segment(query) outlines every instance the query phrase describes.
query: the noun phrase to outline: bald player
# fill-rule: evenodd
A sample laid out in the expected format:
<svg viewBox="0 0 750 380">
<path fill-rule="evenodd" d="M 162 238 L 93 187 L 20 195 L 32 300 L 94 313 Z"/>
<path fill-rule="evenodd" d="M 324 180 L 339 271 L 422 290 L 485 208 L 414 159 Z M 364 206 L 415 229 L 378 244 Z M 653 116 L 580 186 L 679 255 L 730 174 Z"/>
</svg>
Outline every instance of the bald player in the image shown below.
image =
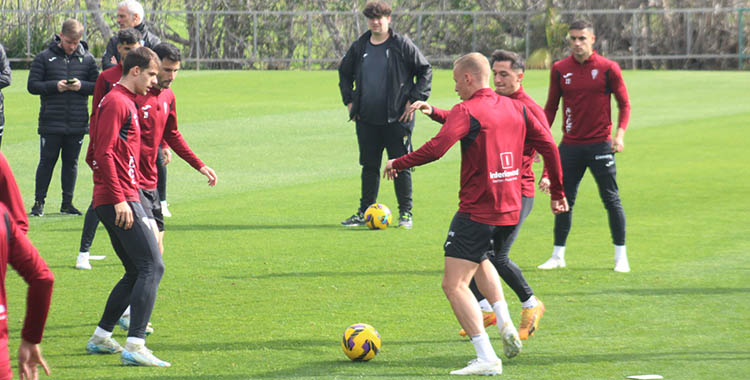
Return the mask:
<svg viewBox="0 0 750 380">
<path fill-rule="evenodd" d="M 442 287 L 457 319 L 470 338 L 478 356 L 464 368 L 450 372 L 455 375 L 496 375 L 502 373 L 502 362 L 496 354 L 485 331 L 479 306 L 469 287 L 470 280 L 474 278 L 480 290 L 491 304 L 498 317 L 498 328 L 502 337 L 505 355 L 510 358 L 520 353 L 522 345 L 517 332 L 511 321 L 496 269 L 488 260 L 488 256 L 509 238 L 519 220 L 521 206 L 520 171 L 525 140 L 543 154 L 551 168 L 550 173 L 553 213 L 567 211 L 567 203 L 564 197 L 559 159 L 554 141 L 538 120 L 528 115 L 523 105 L 496 93 L 489 87 L 490 69 L 488 60 L 480 53 L 469 53 L 454 62 L 453 76 L 456 91 L 462 101 L 449 111 L 441 110 L 424 103 L 415 103 L 410 110 L 418 109 L 443 125 L 438 134 L 414 152 L 387 162 L 384 175 L 391 179 L 397 176 L 398 172 L 439 159 L 460 139 L 462 152 L 459 209 L 454 217 L 444 246 L 445 266 Z"/>
</svg>

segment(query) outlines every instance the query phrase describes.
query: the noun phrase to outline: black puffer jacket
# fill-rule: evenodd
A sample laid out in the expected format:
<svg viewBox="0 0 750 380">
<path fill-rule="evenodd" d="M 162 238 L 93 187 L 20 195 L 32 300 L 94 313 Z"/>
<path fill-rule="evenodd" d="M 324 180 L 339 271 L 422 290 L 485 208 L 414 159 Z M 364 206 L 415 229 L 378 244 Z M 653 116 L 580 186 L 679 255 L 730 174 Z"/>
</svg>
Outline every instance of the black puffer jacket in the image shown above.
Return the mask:
<svg viewBox="0 0 750 380">
<path fill-rule="evenodd" d="M 388 123 L 395 123 L 404 112 L 406 101 L 414 102 L 418 100 L 426 101 L 430 94 L 432 77 L 432 69 L 430 64 L 410 39 L 406 37 L 389 30 L 390 37 L 387 41 L 388 71 L 386 80 L 387 84 L 387 117 Z M 371 35 L 371 31 L 366 31 L 358 40 L 353 43 L 341 61 L 339 68 L 339 84 L 342 100 L 345 105 L 353 103 L 350 118 L 353 118 L 359 114 L 360 105 L 361 65 L 366 45 Z M 407 124 L 414 125 L 413 121 Z"/>
<path fill-rule="evenodd" d="M 82 40 L 78 47 L 70 56 L 66 55 L 63 49 L 59 46 L 60 36 L 56 36 L 47 49 L 36 55 L 29 72 L 27 88 L 31 94 L 40 95 L 41 107 L 39 114 L 38 129 L 39 134 L 75 135 L 88 133 L 88 96 L 92 95 L 99 72 L 94 57 L 88 52 L 86 43 Z M 82 83 L 79 91 L 72 91 L 58 92 L 57 83 L 61 80 L 66 80 L 76 78 Z"/>
<path fill-rule="evenodd" d="M 3 46 L 0 43 L 0 89 L 10 86 L 11 82 L 11 70 L 9 65 L 9 61 Z M 4 125 L 4 106 L 3 108 L 4 96 L 0 90 L 0 127 Z"/>
<path fill-rule="evenodd" d="M 102 70 L 105 70 L 116 65 L 111 62 L 112 57 L 115 57 L 116 61 L 119 62 L 121 58 L 117 48 L 118 41 L 116 33 L 110 39 L 108 43 L 104 54 L 102 58 Z M 144 22 L 141 23 L 133 28 L 140 32 L 142 36 L 141 45 L 152 49 L 161 42 L 160 38 L 151 32 L 150 31 Z"/>
</svg>

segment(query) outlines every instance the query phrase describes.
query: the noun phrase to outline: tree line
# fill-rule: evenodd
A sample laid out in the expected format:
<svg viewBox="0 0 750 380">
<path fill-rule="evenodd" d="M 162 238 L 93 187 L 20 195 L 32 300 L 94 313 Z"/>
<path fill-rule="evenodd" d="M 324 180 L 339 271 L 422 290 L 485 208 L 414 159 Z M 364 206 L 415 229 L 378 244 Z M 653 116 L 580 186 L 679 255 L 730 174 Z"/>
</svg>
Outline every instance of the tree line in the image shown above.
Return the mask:
<svg viewBox="0 0 750 380">
<path fill-rule="evenodd" d="M 542 68 L 567 55 L 565 38 L 568 23 L 580 18 L 594 22 L 597 38 L 596 50 L 605 55 L 617 57 L 640 56 L 661 56 L 653 59 L 637 59 L 636 67 L 648 69 L 718 69 L 737 68 L 737 59 L 703 58 L 666 59 L 664 55 L 711 54 L 737 55 L 740 50 L 750 56 L 750 37 L 739 47 L 740 32 L 750 36 L 750 11 L 738 28 L 740 12 L 716 11 L 728 8 L 750 8 L 750 0 L 410 0 L 393 0 L 392 28 L 410 37 L 437 67 L 449 67 L 453 59 L 466 52 L 477 51 L 487 54 L 498 47 L 528 55 L 529 66 Z M 143 0 L 147 24 L 162 40 L 172 42 L 182 49 L 189 67 L 196 64 L 194 58 L 200 57 L 201 68 L 222 69 L 294 69 L 301 68 L 334 69 L 353 40 L 368 27 L 360 12 L 366 0 Z M 118 1 L 106 0 L 0 0 L 0 30 L 4 31 L 0 39 L 15 67 L 26 67 L 35 54 L 44 49 L 66 18 L 73 17 L 85 22 L 87 43 L 93 55 L 101 56 L 108 40 L 117 30 L 114 10 Z M 621 66 L 631 69 L 633 62 L 629 59 L 619 59 Z M 700 12 L 680 12 L 686 8 L 711 8 Z M 592 8 L 611 12 L 591 12 Z"/>
</svg>

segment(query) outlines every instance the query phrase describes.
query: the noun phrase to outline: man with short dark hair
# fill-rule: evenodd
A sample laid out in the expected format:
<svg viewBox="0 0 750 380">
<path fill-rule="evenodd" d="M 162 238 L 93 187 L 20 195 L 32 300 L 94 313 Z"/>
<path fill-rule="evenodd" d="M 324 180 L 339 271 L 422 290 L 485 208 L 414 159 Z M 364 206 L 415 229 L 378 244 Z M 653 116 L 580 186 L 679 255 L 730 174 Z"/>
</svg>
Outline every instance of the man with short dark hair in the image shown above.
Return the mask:
<svg viewBox="0 0 750 380">
<path fill-rule="evenodd" d="M 551 167 L 552 198 L 551 207 L 555 214 L 567 210 L 564 194 L 557 150 L 548 130 L 526 111 L 524 105 L 497 94 L 489 88 L 490 67 L 486 58 L 479 53 L 470 53 L 455 61 L 453 73 L 455 89 L 462 101 L 449 111 L 437 109 L 424 102 L 414 102 L 409 111 L 418 109 L 443 125 L 439 133 L 417 150 L 405 156 L 387 162 L 384 174 L 393 179 L 411 167 L 428 163 L 440 159 L 456 142 L 461 141 L 461 174 L 459 196 L 459 209 L 452 221 L 444 247 L 445 261 L 442 287 L 459 322 L 469 336 L 477 354 L 477 359 L 471 361 L 465 368 L 450 372 L 456 375 L 496 375 L 502 373 L 502 363 L 494 351 L 483 325 L 479 306 L 469 287 L 470 279 L 475 278 L 479 288 L 489 301 L 499 320 L 498 327 L 503 340 L 505 355 L 510 358 L 520 354 L 522 344 L 512 323 L 495 268 L 488 261 L 488 255 L 502 247 L 511 235 L 520 218 L 521 190 L 518 184 L 522 154 L 525 142 L 541 152 Z"/>
<path fill-rule="evenodd" d="M 8 58 L 4 48 L 0 43 L 0 90 L 2 89 L 11 85 L 11 70 Z M 2 141 L 2 136 L 3 138 L 5 120 L 4 115 L 4 97 L 1 91 L 0 92 L 0 144 Z"/>
<path fill-rule="evenodd" d="M 141 131 L 135 99 L 138 94 L 145 95 L 156 82 L 159 60 L 155 53 L 145 46 L 131 51 L 123 61 L 123 76 L 116 86 L 100 102 L 95 129 L 92 136 L 93 154 L 86 160 L 93 170 L 94 189 L 93 194 L 93 204 L 99 218 L 108 231 L 114 249 L 125 269 L 124 275 L 111 291 L 101 318 L 86 346 L 86 351 L 91 354 L 108 354 L 121 353 L 121 362 L 126 365 L 169 367 L 170 363 L 157 359 L 145 345 L 146 328 L 154 307 L 159 284 L 164 272 L 164 266 L 154 233 L 139 200 L 138 185 L 138 164 L 140 153 Z M 112 337 L 114 327 L 129 304 L 132 310 L 132 316 L 125 348 L 121 347 Z"/>
<path fill-rule="evenodd" d="M 534 335 L 545 309 L 544 304 L 538 300 L 517 264 L 510 259 L 509 254 L 512 245 L 516 238 L 525 219 L 530 213 L 534 202 L 535 188 L 535 178 L 532 166 L 537 152 L 532 146 L 524 146 L 520 178 L 522 192 L 520 220 L 509 237 L 490 259 L 502 279 L 516 294 L 522 306 L 521 322 L 519 328 L 519 338 L 525 340 Z M 549 129 L 543 109 L 524 91 L 522 84 L 525 68 L 524 60 L 516 53 L 505 50 L 495 50 L 491 56 L 491 64 L 496 93 L 521 102 L 532 116 L 536 118 L 549 134 Z M 470 287 L 484 313 L 485 327 L 496 322 L 496 317 L 489 303 L 478 289 L 473 279 Z M 545 177 L 542 181 L 549 183 L 549 179 Z M 465 332 L 461 330 L 458 334 L 465 336 Z"/>
<path fill-rule="evenodd" d="M 125 0 L 118 3 L 117 14 L 117 22 L 121 30 L 130 28 L 134 28 L 140 33 L 141 37 L 140 45 L 152 48 L 152 49 L 162 41 L 149 30 L 145 22 L 145 14 L 143 6 L 137 0 Z M 116 35 L 111 37 L 106 47 L 105 53 L 102 57 L 102 69 L 105 70 L 115 65 L 121 61 L 121 54 L 117 47 L 118 43 L 118 36 Z"/>
<path fill-rule="evenodd" d="M 82 40 L 83 27 L 77 20 L 69 19 L 63 23 L 60 35 L 55 37 L 47 49 L 38 54 L 33 61 L 29 72 L 27 89 L 31 94 L 40 95 L 41 107 L 39 114 L 38 131 L 40 135 L 40 160 L 36 173 L 35 202 L 31 212 L 32 216 L 42 216 L 46 195 L 58 157 L 62 158 L 61 180 L 62 190 L 62 201 L 60 212 L 64 214 L 81 215 L 80 211 L 74 207 L 72 203 L 77 175 L 78 159 L 84 135 L 88 132 L 88 97 L 92 94 L 99 73 L 94 58 L 88 51 L 87 43 Z"/>
<path fill-rule="evenodd" d="M 390 27 L 392 8 L 383 1 L 369 1 L 362 12 L 367 18 L 369 30 L 353 43 L 342 60 L 339 69 L 339 84 L 343 102 L 347 106 L 350 119 L 355 121 L 359 150 L 359 162 L 362 167 L 360 204 L 356 213 L 341 223 L 345 226 L 361 226 L 365 224 L 364 213 L 369 206 L 377 201 L 383 149 L 387 151 L 389 159 L 400 157 L 412 151 L 411 138 L 414 125 L 413 114 L 408 108 L 413 102 L 426 100 L 430 94 L 432 75 L 431 66 L 419 50 L 408 37 L 395 33 Z M 405 171 L 393 182 L 399 207 L 399 227 L 409 229 L 413 227 L 412 212 L 412 187 L 411 174 Z"/>
<path fill-rule="evenodd" d="M 555 63 L 552 68 L 548 96 L 545 111 L 549 124 L 553 124 L 561 96 L 563 100 L 562 140 L 559 146 L 564 174 L 565 191 L 569 199 L 570 211 L 555 216 L 554 233 L 554 245 L 552 257 L 537 267 L 541 269 L 552 269 L 566 267 L 565 252 L 566 241 L 571 228 L 573 207 L 575 203 L 578 187 L 588 167 L 597 183 L 600 197 L 608 213 L 610 230 L 614 248 L 615 272 L 630 272 L 625 245 L 626 223 L 624 210 L 619 197 L 616 175 L 615 154 L 623 151 L 625 131 L 630 117 L 630 106 L 627 90 L 618 64 L 597 54 L 593 47 L 596 40 L 592 24 L 585 21 L 576 21 L 569 26 L 568 39 L 572 55 Z M 617 131 L 612 139 L 611 97 L 614 93 L 619 110 Z"/>
<path fill-rule="evenodd" d="M 92 203 L 85 214 L 81 238 L 79 253 L 76 260 L 75 269 L 91 270 L 90 259 L 104 259 L 104 256 L 91 256 L 89 252 L 95 236 L 99 221 Z M 92 99 L 92 110 L 90 120 L 90 134 L 95 129 L 96 115 L 101 100 L 122 77 L 122 63 L 118 64 L 102 72 L 97 79 Z M 140 32 L 133 28 L 119 30 L 117 34 L 118 41 L 117 48 L 121 57 L 126 57 L 129 52 L 141 46 L 140 44 L 141 38 Z M 87 153 L 87 159 L 92 153 L 92 144 L 90 144 Z"/>
</svg>

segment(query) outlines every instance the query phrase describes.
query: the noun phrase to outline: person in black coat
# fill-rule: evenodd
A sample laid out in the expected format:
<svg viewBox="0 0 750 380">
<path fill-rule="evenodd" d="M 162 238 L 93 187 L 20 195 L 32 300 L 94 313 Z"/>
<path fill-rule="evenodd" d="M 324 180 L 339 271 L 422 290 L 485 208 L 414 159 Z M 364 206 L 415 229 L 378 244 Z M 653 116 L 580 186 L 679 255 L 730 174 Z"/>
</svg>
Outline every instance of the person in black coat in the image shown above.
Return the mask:
<svg viewBox="0 0 750 380">
<path fill-rule="evenodd" d="M 144 8 L 138 1 L 132 0 L 126 0 L 118 3 L 117 14 L 117 22 L 121 30 L 130 28 L 134 28 L 140 32 L 142 37 L 140 44 L 142 46 L 148 47 L 152 49 L 162 41 L 157 36 L 150 32 L 144 21 Z M 116 33 L 110 39 L 108 43 L 104 54 L 102 57 L 102 70 L 105 70 L 117 64 L 121 58 L 117 48 L 118 41 Z"/>
<path fill-rule="evenodd" d="M 0 89 L 10 86 L 11 82 L 11 70 L 7 56 L 3 46 L 0 43 Z M 2 142 L 2 138 L 4 129 L 4 108 L 3 104 L 4 100 L 4 96 L 0 90 L 0 143 Z"/>
<path fill-rule="evenodd" d="M 68 19 L 63 24 L 60 35 L 54 37 L 48 48 L 36 55 L 29 72 L 27 88 L 31 94 L 40 95 L 41 106 L 38 121 L 38 132 L 40 136 L 40 159 L 36 174 L 35 200 L 31 216 L 42 216 L 46 195 L 58 157 L 62 156 L 61 184 L 62 188 L 62 203 L 60 212 L 64 214 L 81 215 L 80 211 L 73 206 L 72 202 L 77 174 L 78 159 L 84 135 L 88 133 L 88 97 L 92 95 L 99 72 L 94 58 L 88 51 L 87 43 L 82 40 L 83 26 L 76 19 Z"/>
</svg>

